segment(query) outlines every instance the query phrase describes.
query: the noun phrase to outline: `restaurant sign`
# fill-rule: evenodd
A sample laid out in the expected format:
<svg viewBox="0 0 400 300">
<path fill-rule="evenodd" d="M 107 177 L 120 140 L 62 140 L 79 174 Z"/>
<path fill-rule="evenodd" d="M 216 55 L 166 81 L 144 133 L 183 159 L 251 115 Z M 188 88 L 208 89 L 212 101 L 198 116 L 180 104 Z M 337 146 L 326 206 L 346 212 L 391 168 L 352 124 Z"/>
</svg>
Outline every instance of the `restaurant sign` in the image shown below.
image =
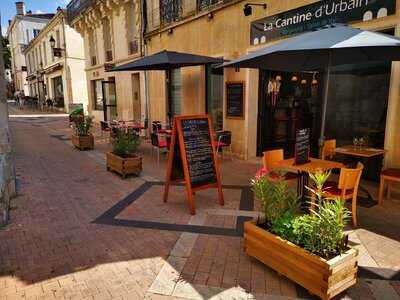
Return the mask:
<svg viewBox="0 0 400 300">
<path fill-rule="evenodd" d="M 265 43 L 274 39 L 311 30 L 322 27 L 329 24 L 338 23 L 345 23 L 357 21 L 366 21 L 395 14 L 396 10 L 396 0 L 324 0 L 308 5 L 304 6 L 278 14 L 257 20 L 251 23 L 250 44 L 255 45 Z"/>
</svg>

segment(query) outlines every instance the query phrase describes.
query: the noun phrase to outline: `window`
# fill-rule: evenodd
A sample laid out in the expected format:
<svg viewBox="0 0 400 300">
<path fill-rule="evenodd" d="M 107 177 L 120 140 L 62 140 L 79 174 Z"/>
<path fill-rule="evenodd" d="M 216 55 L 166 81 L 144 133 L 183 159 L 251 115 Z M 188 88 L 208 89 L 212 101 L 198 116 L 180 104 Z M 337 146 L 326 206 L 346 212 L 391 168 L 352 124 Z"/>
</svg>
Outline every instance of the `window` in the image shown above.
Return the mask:
<svg viewBox="0 0 400 300">
<path fill-rule="evenodd" d="M 170 72 L 170 86 L 169 90 L 170 96 L 170 104 L 169 102 L 170 113 L 172 117 L 181 114 L 181 89 L 182 85 L 181 78 L 181 69 L 172 69 Z"/>
<path fill-rule="evenodd" d="M 40 30 L 38 29 L 33 29 L 33 36 L 34 38 L 37 37 L 40 32 Z"/>
<path fill-rule="evenodd" d="M 43 51 L 44 61 L 44 65 L 47 65 L 47 54 L 46 47 L 46 43 L 44 40 L 43 45 Z"/>
<path fill-rule="evenodd" d="M 206 99 L 206 112 L 210 115 L 214 129 L 215 130 L 223 130 L 223 101 L 224 85 L 223 68 L 214 69 L 211 65 L 206 67 L 206 88 L 207 92 Z"/>
<path fill-rule="evenodd" d="M 113 60 L 112 44 L 111 37 L 111 28 L 110 21 L 108 18 L 104 18 L 103 21 L 103 37 L 104 43 L 105 57 L 105 61 L 108 62 Z"/>
<path fill-rule="evenodd" d="M 147 18 L 149 31 L 153 30 L 159 27 L 160 25 L 160 15 L 159 0 L 147 0 Z"/>
<path fill-rule="evenodd" d="M 88 33 L 89 52 L 90 56 L 90 64 L 93 66 L 97 64 L 97 51 L 96 44 L 95 31 L 92 29 L 90 29 Z"/>
<path fill-rule="evenodd" d="M 128 53 L 131 54 L 137 53 L 138 49 L 138 43 L 136 33 L 137 35 L 136 24 L 136 17 L 135 6 L 134 2 L 130 1 L 125 7 L 126 16 L 127 32 L 128 49 Z"/>
<path fill-rule="evenodd" d="M 24 44 L 28 44 L 30 40 L 29 29 L 26 29 L 26 43 Z"/>
<path fill-rule="evenodd" d="M 160 9 L 161 23 L 164 24 L 168 24 L 179 20 L 182 15 L 182 8 L 181 1 L 179 0 L 160 0 Z"/>
<path fill-rule="evenodd" d="M 56 48 L 60 48 L 61 46 L 60 35 L 60 31 L 58 30 L 56 30 Z"/>
<path fill-rule="evenodd" d="M 93 106 L 94 110 L 103 110 L 103 96 L 102 85 L 102 81 L 101 79 L 99 80 L 92 80 L 93 99 Z"/>
<path fill-rule="evenodd" d="M 43 66 L 42 50 L 42 49 L 41 45 L 39 45 L 39 65 L 41 69 Z"/>
</svg>

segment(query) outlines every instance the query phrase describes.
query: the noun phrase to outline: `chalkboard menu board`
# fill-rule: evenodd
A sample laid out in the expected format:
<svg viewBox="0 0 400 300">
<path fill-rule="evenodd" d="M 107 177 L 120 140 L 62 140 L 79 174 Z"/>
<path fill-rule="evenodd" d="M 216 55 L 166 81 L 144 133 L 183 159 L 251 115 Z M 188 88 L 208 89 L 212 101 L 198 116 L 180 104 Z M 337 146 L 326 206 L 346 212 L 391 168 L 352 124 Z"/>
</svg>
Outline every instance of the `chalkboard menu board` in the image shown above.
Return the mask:
<svg viewBox="0 0 400 300">
<path fill-rule="evenodd" d="M 310 131 L 307 127 L 306 129 L 297 130 L 296 134 L 295 153 L 295 164 L 298 165 L 304 164 L 309 162 L 310 144 Z"/>
<path fill-rule="evenodd" d="M 172 182 L 179 182 L 184 181 L 188 191 L 188 201 L 190 212 L 195 215 L 195 208 L 193 196 L 196 191 L 214 187 L 218 189 L 219 202 L 222 206 L 224 203 L 223 195 L 216 155 L 212 140 L 211 119 L 205 114 L 200 116 L 183 116 L 175 117 L 174 122 L 167 168 L 167 176 L 165 185 L 164 202 L 167 202 L 169 187 Z"/>
<path fill-rule="evenodd" d="M 244 82 L 227 82 L 226 85 L 226 117 L 229 118 L 234 118 L 243 119 L 244 117 Z"/>
<path fill-rule="evenodd" d="M 209 128 L 208 119 L 204 118 L 205 119 L 186 119 L 181 121 L 182 127 L 184 144 L 189 171 L 189 175 L 192 187 L 202 186 L 208 184 L 212 184 L 217 182 L 217 177 L 215 167 L 214 156 Z"/>
</svg>

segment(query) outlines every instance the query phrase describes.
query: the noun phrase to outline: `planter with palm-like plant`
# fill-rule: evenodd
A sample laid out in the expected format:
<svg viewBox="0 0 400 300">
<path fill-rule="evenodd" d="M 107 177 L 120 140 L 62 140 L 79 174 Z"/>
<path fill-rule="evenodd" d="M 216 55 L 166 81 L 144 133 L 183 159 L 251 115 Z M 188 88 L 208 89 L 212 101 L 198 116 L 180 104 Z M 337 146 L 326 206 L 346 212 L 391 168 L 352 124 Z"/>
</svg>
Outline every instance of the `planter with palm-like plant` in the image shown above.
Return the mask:
<svg viewBox="0 0 400 300">
<path fill-rule="evenodd" d="M 90 131 L 92 127 L 93 117 L 89 116 L 80 115 L 76 115 L 73 119 L 73 132 L 71 138 L 72 144 L 77 148 L 81 150 L 94 149 L 94 137 Z"/>
<path fill-rule="evenodd" d="M 311 174 L 314 185 L 310 190 L 319 202 L 311 213 L 303 214 L 299 208 L 296 192 L 290 189 L 285 181 L 269 177 L 269 172 L 260 172 L 253 181 L 253 190 L 257 199 L 261 202 L 264 214 L 264 218 L 244 223 L 244 239 L 245 253 L 259 260 L 281 274 L 302 286 L 312 294 L 316 295 L 323 299 L 330 299 L 355 284 L 357 279 L 358 251 L 347 246 L 347 238 L 343 232 L 346 221 L 349 217 L 349 213 L 344 206 L 344 202 L 339 199 L 324 199 L 323 185 L 329 175 L 328 173 Z"/>
</svg>

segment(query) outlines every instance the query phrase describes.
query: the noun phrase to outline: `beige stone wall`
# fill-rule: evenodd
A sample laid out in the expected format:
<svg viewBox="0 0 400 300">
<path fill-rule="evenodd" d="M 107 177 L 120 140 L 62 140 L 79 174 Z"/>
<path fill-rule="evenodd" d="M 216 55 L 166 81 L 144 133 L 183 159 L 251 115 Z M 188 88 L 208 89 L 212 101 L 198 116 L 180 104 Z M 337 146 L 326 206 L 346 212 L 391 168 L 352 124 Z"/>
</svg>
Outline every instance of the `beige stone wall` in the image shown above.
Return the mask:
<svg viewBox="0 0 400 300">
<path fill-rule="evenodd" d="M 290 0 L 272 1 L 265 1 L 269 7 L 266 11 L 258 7 L 253 7 L 253 14 L 247 17 L 243 16 L 243 6 L 246 1 L 239 1 L 235 4 L 213 11 L 213 18 L 209 19 L 206 14 L 199 17 L 193 17 L 181 22 L 171 25 L 172 33 L 166 28 L 149 36 L 147 43 L 149 54 L 165 49 L 206 55 L 216 57 L 222 56 L 226 59 L 232 59 L 244 55 L 258 47 L 250 47 L 250 23 L 254 20 L 309 4 L 317 1 L 298 0 L 294 1 Z M 247 159 L 256 156 L 257 140 L 258 71 L 245 69 L 236 72 L 232 69 L 225 69 L 224 81 L 244 81 L 246 86 L 245 99 L 245 120 L 227 119 L 224 115 L 224 129 L 231 130 L 233 134 L 233 150 L 238 157 Z M 386 142 L 385 147 L 388 151 L 386 162 L 386 166 L 400 166 L 400 122 L 398 118 L 400 111 L 400 91 L 398 84 L 400 77 L 400 63 L 393 63 L 393 67 L 386 133 Z M 204 69 L 200 67 L 182 69 L 183 88 L 182 92 L 183 102 L 183 114 L 203 113 L 205 109 L 205 94 Z M 166 117 L 165 77 L 162 72 L 150 72 L 149 80 L 150 110 L 150 119 L 164 121 Z M 396 27 L 396 35 L 400 36 L 399 2 L 397 15 L 355 24 L 353 26 L 374 30 L 379 30 Z M 225 111 L 225 94 L 224 96 L 224 113 Z M 263 45 L 258 48 L 267 46 Z"/>
<path fill-rule="evenodd" d="M 107 63 L 114 65 L 120 65 L 141 57 L 140 45 L 137 53 L 129 54 L 129 47 L 127 14 L 126 10 L 128 1 L 98 1 L 91 7 L 79 18 L 73 21 L 72 26 L 83 36 L 84 44 L 85 66 L 87 80 L 86 84 L 88 91 L 89 104 L 88 109 L 89 113 L 94 116 L 97 121 L 103 120 L 103 111 L 94 110 L 94 93 L 92 83 L 93 80 L 108 80 L 113 77 L 115 78 L 118 119 L 123 120 L 128 120 L 139 119 L 144 120 L 145 116 L 145 102 L 144 79 L 143 73 L 139 72 L 105 72 L 106 64 L 104 42 L 103 18 L 107 18 L 110 22 L 111 30 L 109 33 L 111 37 L 113 60 Z M 140 15 L 139 0 L 133 1 L 136 15 L 136 28 L 139 39 L 140 28 L 139 25 Z M 93 30 L 95 37 L 95 42 L 94 49 L 90 49 L 89 36 L 89 30 Z M 92 66 L 91 57 L 91 53 L 96 55 L 96 64 Z M 138 82 L 133 81 L 134 74 L 138 74 L 136 78 Z"/>
</svg>

